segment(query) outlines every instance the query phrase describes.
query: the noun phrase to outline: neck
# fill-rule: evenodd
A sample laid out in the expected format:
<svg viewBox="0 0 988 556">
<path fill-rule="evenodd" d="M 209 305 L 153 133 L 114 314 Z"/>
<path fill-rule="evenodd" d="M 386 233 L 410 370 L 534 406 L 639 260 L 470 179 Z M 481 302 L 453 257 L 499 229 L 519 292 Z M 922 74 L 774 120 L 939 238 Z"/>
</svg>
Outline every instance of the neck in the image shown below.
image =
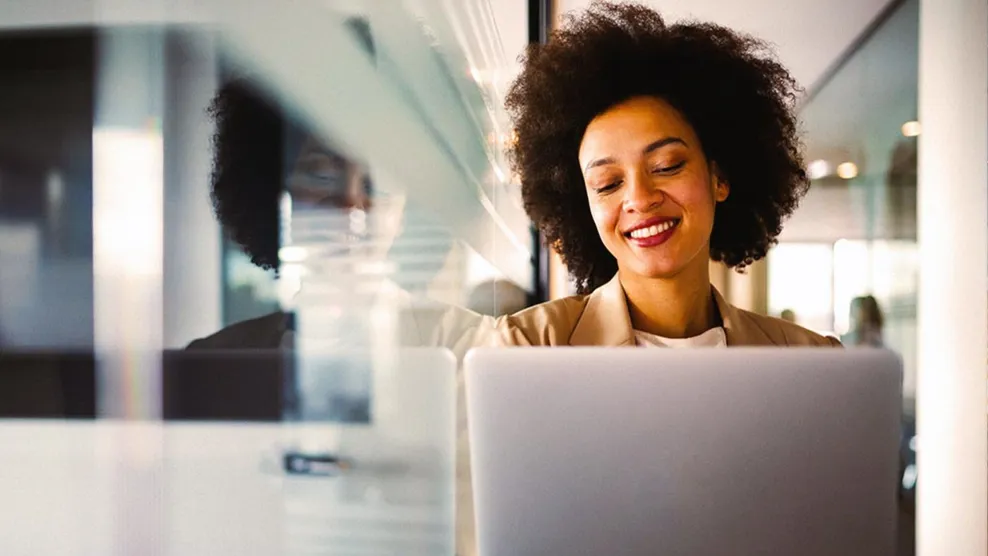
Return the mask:
<svg viewBox="0 0 988 556">
<path fill-rule="evenodd" d="M 646 278 L 619 271 L 619 278 L 626 295 L 631 322 L 634 329 L 668 338 L 684 338 L 696 336 L 719 325 L 720 317 L 712 295 L 707 260 L 700 258 L 701 265 L 693 265 L 671 278 Z"/>
</svg>

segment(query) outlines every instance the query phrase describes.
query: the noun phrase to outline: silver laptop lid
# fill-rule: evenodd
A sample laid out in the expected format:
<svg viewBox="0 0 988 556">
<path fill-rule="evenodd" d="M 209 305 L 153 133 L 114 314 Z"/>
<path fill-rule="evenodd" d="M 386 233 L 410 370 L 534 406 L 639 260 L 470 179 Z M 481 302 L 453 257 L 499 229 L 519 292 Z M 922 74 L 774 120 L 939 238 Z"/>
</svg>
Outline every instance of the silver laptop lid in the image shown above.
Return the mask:
<svg viewBox="0 0 988 556">
<path fill-rule="evenodd" d="M 800 349 L 653 350 L 614 348 L 528 348 L 474 351 L 465 359 L 466 387 L 478 537 L 481 554 L 542 555 L 607 554 L 612 555 L 823 554 L 890 554 L 893 547 L 901 364 L 895 356 L 883 351 Z"/>
</svg>

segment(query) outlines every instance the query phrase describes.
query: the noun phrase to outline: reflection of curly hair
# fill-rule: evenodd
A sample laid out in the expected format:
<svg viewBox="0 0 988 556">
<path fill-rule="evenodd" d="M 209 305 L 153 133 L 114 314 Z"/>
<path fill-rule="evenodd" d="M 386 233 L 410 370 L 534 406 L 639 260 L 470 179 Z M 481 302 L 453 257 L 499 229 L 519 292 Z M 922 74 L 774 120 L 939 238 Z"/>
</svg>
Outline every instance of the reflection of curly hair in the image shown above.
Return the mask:
<svg viewBox="0 0 988 556">
<path fill-rule="evenodd" d="M 213 138 L 213 163 L 211 179 L 213 205 L 218 219 L 229 237 L 243 249 L 253 263 L 264 269 L 277 269 L 279 262 L 280 225 L 279 208 L 289 162 L 298 151 L 304 138 L 312 134 L 311 130 L 289 114 L 273 96 L 266 94 L 254 80 L 241 77 L 229 81 L 223 85 L 211 102 L 208 111 L 216 126 Z M 346 25 L 373 59 L 376 52 L 370 26 L 366 19 L 354 17 L 347 20 Z"/>
<path fill-rule="evenodd" d="M 600 240 L 591 216 L 577 154 L 585 129 L 593 117 L 634 96 L 657 96 L 676 107 L 692 125 L 709 160 L 716 163 L 719 174 L 731 187 L 729 198 L 717 206 L 711 240 L 711 259 L 741 268 L 765 256 L 781 230 L 783 220 L 792 213 L 809 187 L 799 146 L 793 109 L 797 84 L 760 41 L 716 25 L 696 22 L 667 25 L 658 13 L 641 5 L 594 2 L 585 14 L 567 16 L 562 29 L 553 33 L 547 44 L 529 46 L 521 73 L 508 92 L 506 103 L 516 125 L 518 141 L 511 158 L 520 177 L 526 210 L 552 247 L 558 250 L 582 293 L 587 293 L 613 277 L 618 265 Z"/>
<path fill-rule="evenodd" d="M 213 142 L 212 199 L 217 217 L 232 240 L 242 247 L 253 263 L 265 269 L 277 268 L 279 244 L 279 208 L 284 174 L 286 121 L 280 109 L 259 90 L 244 80 L 236 80 L 225 84 L 214 98 L 209 111 L 217 126 Z"/>
</svg>

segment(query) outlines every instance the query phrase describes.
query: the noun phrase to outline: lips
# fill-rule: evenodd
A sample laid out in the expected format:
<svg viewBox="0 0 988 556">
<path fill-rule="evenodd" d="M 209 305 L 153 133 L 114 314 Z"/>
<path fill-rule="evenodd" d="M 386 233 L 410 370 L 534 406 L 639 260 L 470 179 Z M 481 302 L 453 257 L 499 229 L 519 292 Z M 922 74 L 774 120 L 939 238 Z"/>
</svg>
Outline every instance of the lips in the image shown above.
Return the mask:
<svg viewBox="0 0 988 556">
<path fill-rule="evenodd" d="M 664 243 L 675 233 L 681 220 L 678 218 L 656 217 L 644 221 L 634 226 L 623 234 L 630 243 L 640 248 L 647 248 L 659 246 Z"/>
</svg>

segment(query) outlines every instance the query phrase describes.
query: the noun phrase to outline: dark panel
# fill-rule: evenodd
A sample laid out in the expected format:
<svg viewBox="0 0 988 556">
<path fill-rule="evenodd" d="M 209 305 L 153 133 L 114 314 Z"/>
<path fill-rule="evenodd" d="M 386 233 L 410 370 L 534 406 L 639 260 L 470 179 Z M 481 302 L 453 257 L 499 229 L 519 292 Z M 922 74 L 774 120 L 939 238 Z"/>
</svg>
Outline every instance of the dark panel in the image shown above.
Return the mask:
<svg viewBox="0 0 988 556">
<path fill-rule="evenodd" d="M 68 353 L 12 352 L 0 352 L 0 418 L 68 418 L 91 419 L 96 417 L 96 388 L 95 359 L 91 353 Z"/>
<path fill-rule="evenodd" d="M 166 420 L 247 421 L 281 421 L 283 416 L 283 388 L 288 361 L 283 353 L 272 350 L 238 351 L 182 351 L 166 352 L 163 357 L 162 374 L 163 398 L 163 415 Z"/>
</svg>

